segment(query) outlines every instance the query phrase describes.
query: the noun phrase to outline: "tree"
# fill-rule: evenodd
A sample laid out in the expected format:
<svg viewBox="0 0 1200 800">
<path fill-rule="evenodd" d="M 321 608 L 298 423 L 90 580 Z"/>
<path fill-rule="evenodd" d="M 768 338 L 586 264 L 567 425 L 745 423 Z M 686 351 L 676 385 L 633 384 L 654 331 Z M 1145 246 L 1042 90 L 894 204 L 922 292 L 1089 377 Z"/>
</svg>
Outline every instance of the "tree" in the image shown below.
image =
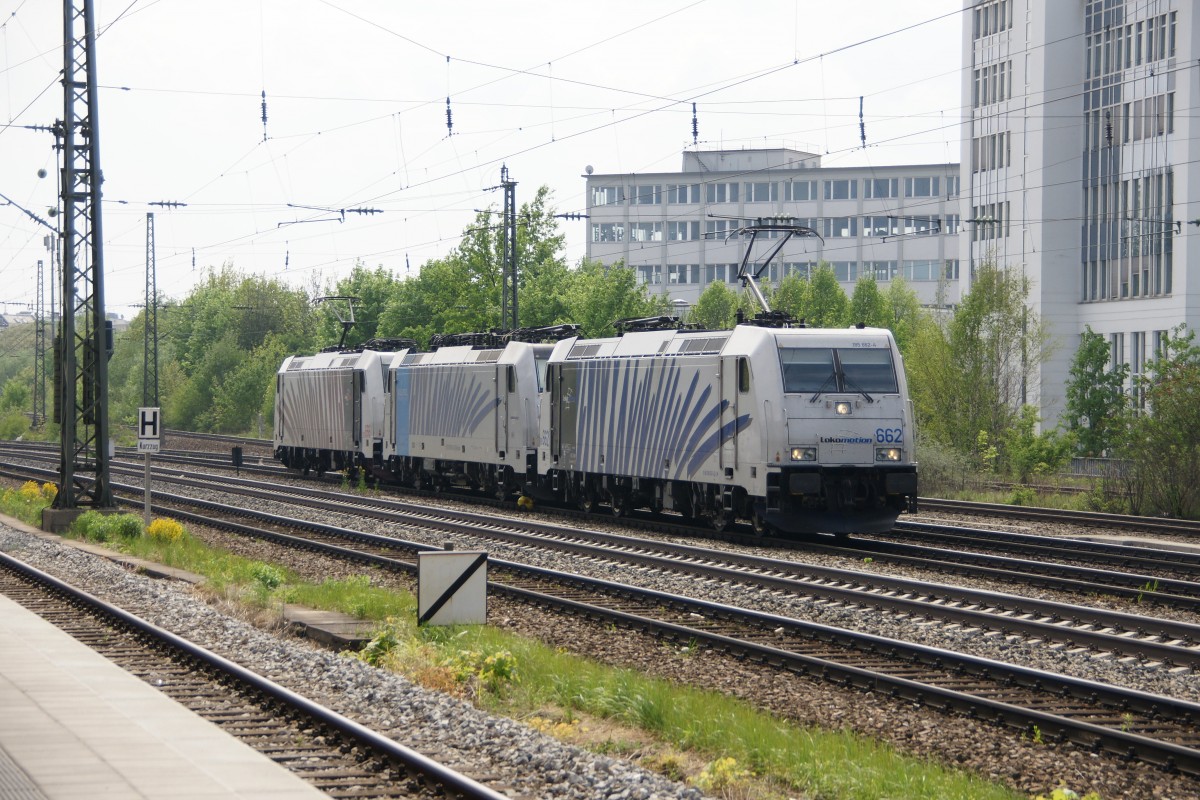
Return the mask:
<svg viewBox="0 0 1200 800">
<path fill-rule="evenodd" d="M 1137 386 L 1144 392 L 1150 412 L 1139 416 L 1132 424 L 1129 437 L 1118 453 L 1130 460 L 1149 509 L 1139 508 L 1144 498 L 1131 496 L 1135 513 L 1146 510 L 1181 518 L 1193 518 L 1200 514 L 1200 348 L 1195 343 L 1195 333 L 1181 326 L 1165 339 L 1160 353 L 1147 367 Z"/>
<path fill-rule="evenodd" d="M 1073 359 L 1066 388 L 1065 425 L 1074 435 L 1081 453 L 1088 456 L 1100 456 L 1109 450 L 1115 442 L 1128 402 L 1124 389 L 1129 370 L 1128 363 L 1112 364 L 1109 344 L 1102 335 L 1095 333 L 1088 325 L 1080 338 L 1080 343 Z"/>
<path fill-rule="evenodd" d="M 369 271 L 360 261 L 354 268 L 349 276 L 337 282 L 335 286 L 327 291 L 328 295 L 356 298 L 353 305 L 355 324 L 346 334 L 345 343 L 350 348 L 378 335 L 380 317 L 395 293 L 400 282 L 392 273 L 381 266 Z M 342 325 L 333 309 L 325 309 L 320 316 L 320 342 L 331 345 L 341 341 Z M 337 310 L 344 316 L 349 312 L 342 302 Z"/>
<path fill-rule="evenodd" d="M 1007 431 L 1003 441 L 1005 462 L 1011 475 L 1019 482 L 1026 483 L 1032 476 L 1050 473 L 1060 469 L 1069 459 L 1074 443 L 1072 434 L 1064 435 L 1055 429 L 1038 433 L 1036 429 L 1040 421 L 1037 409 L 1031 405 L 1023 405 L 1018 413 L 1016 423 Z"/>
<path fill-rule="evenodd" d="M 812 304 L 812 286 L 809 280 L 794 272 L 790 272 L 784 276 L 773 298 L 775 308 L 780 311 L 785 312 L 795 320 L 808 322 L 808 317 Z"/>
<path fill-rule="evenodd" d="M 916 294 L 903 278 L 897 277 L 891 281 L 884 297 L 887 320 L 884 326 L 891 330 L 902 353 L 907 356 L 921 326 L 935 324 L 927 311 L 923 309 Z"/>
<path fill-rule="evenodd" d="M 700 296 L 696 304 L 690 311 L 688 321 L 704 329 L 714 330 L 729 329 L 735 325 L 738 296 L 722 281 L 714 281 L 707 286 Z"/>
<path fill-rule="evenodd" d="M 1028 282 L 1023 276 L 986 264 L 978 267 L 972 287 L 946 325 L 920 325 L 907 361 L 920 429 L 938 441 L 965 454 L 978 456 L 978 441 L 1002 442 L 1024 400 L 1024 390 L 1047 349 L 1047 338 L 1038 317 L 1027 308 Z"/>
<path fill-rule="evenodd" d="M 847 315 L 849 324 L 863 323 L 872 327 L 888 327 L 890 321 L 889 312 L 884 295 L 880 292 L 876 279 L 872 274 L 859 277 L 850 300 Z"/>
<path fill-rule="evenodd" d="M 842 327 L 846 325 L 849 308 L 849 301 L 832 268 L 827 263 L 821 263 L 814 272 L 811 281 L 811 304 L 806 319 L 808 324 L 815 327 Z"/>
<path fill-rule="evenodd" d="M 607 266 L 598 262 L 584 260 L 576 271 L 567 296 L 567 306 L 572 320 L 580 325 L 585 337 L 605 337 L 615 335 L 613 323 L 621 319 L 669 314 L 669 301 L 665 296 L 649 294 L 644 285 L 639 284 L 634 269 L 619 264 Z"/>
</svg>

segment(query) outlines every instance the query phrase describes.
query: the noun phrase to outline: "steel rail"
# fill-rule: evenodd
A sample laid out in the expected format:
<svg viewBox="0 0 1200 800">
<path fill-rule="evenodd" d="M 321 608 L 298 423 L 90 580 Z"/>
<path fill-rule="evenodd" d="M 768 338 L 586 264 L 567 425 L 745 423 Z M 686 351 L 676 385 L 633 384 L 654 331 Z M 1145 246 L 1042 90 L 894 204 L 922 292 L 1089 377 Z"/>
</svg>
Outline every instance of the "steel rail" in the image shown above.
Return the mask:
<svg viewBox="0 0 1200 800">
<path fill-rule="evenodd" d="M 0 552 L 0 565 L 61 595 L 150 639 L 248 687 L 261 694 L 316 721 L 320 725 L 376 753 L 394 764 L 401 765 L 411 777 L 419 779 L 429 789 L 445 792 L 448 796 L 474 800 L 503 800 L 506 796 L 346 717 L 196 644 L 6 554 Z"/>
</svg>

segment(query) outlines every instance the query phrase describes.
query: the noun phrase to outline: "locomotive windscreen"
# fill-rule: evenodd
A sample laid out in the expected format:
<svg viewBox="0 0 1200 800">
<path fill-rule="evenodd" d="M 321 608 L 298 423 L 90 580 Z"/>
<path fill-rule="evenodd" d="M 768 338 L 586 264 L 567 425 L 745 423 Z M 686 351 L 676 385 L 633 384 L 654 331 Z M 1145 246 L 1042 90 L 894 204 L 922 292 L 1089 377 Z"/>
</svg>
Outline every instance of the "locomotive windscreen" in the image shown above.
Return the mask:
<svg viewBox="0 0 1200 800">
<path fill-rule="evenodd" d="M 891 351 L 887 348 L 809 348 L 780 348 L 785 393 L 838 392 L 897 393 L 898 387 Z"/>
</svg>

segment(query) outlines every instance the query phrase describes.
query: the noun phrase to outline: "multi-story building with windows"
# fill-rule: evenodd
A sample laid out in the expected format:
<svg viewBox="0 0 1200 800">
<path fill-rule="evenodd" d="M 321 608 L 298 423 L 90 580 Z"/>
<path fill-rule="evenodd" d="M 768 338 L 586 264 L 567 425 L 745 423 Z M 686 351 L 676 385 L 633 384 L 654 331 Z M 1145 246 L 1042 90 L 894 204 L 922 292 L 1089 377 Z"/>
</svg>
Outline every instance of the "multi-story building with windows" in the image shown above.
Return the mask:
<svg viewBox="0 0 1200 800">
<path fill-rule="evenodd" d="M 1191 284 L 1189 266 L 1199 263 L 1200 194 L 1200 148 L 1194 110 L 1200 97 L 1200 21 L 1195 4 L 1181 0 L 984 0 L 964 0 L 962 194 L 964 283 L 984 259 L 1022 271 L 1031 281 L 1031 304 L 1047 325 L 1054 345 L 1027 399 L 1040 405 L 1045 422 L 1052 425 L 1062 412 L 1069 367 L 1085 325 L 1109 338 L 1114 362 L 1129 363 L 1133 375 L 1139 375 L 1167 331 L 1182 323 L 1194 329 L 1200 321 L 1200 282 Z"/>
<path fill-rule="evenodd" d="M 759 280 L 776 286 L 789 271 L 807 275 L 821 260 L 830 264 L 849 293 L 859 276 L 872 273 L 882 284 L 902 275 L 928 304 L 957 302 L 959 271 L 959 164 L 823 168 L 818 155 L 789 149 L 685 151 L 680 173 L 587 174 L 588 230 L 587 258 L 610 264 L 620 261 L 634 268 L 643 284 L 675 301 L 693 305 L 706 286 L 717 280 L 734 287 L 747 242 L 736 231 L 758 217 L 791 216 L 821 235 L 788 241 Z M 757 259 L 776 243 L 760 235 L 753 256 Z"/>
</svg>

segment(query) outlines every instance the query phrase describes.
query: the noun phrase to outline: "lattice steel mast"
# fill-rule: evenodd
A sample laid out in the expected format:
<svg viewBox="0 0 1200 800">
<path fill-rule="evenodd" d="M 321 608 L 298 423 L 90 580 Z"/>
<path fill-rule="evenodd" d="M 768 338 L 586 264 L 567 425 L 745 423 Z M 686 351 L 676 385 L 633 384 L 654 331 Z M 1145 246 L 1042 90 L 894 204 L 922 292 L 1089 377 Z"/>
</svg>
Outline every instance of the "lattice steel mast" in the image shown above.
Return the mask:
<svg viewBox="0 0 1200 800">
<path fill-rule="evenodd" d="M 155 245 L 154 214 L 147 212 L 146 271 L 145 306 L 144 323 L 145 333 L 144 337 L 143 394 L 142 405 L 146 407 L 159 407 L 157 311 L 156 269 Z"/>
<path fill-rule="evenodd" d="M 40 429 L 46 421 L 46 402 L 47 380 L 46 357 L 46 327 L 48 323 L 46 318 L 44 270 L 44 262 L 40 258 L 37 263 L 36 291 L 34 317 L 35 330 L 33 403 L 32 414 L 32 429 Z M 53 266 L 51 267 L 51 282 L 54 278 Z"/>
<path fill-rule="evenodd" d="M 59 354 L 59 401 L 61 432 L 60 485 L 52 510 L 63 511 L 85 508 L 110 508 L 114 506 L 109 478 L 109 443 L 106 321 L 103 291 L 103 264 L 98 114 L 94 9 L 92 0 L 64 0 L 64 115 L 62 125 L 63 160 L 61 190 L 62 210 L 62 310 L 61 331 L 57 346 Z"/>
<path fill-rule="evenodd" d="M 509 180 L 507 166 L 502 166 L 501 175 L 501 185 L 504 191 L 504 217 L 502 229 L 502 253 L 501 316 L 500 327 L 515 330 L 519 329 L 518 316 L 517 293 L 518 286 L 515 188 L 517 182 Z"/>
</svg>

